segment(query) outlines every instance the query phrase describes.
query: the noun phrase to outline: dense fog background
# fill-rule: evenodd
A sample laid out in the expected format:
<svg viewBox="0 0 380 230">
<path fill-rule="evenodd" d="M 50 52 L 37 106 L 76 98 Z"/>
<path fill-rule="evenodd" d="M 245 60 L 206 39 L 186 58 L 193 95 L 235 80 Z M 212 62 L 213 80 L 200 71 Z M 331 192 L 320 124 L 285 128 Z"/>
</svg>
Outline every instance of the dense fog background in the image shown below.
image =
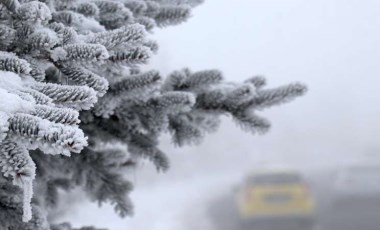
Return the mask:
<svg viewBox="0 0 380 230">
<path fill-rule="evenodd" d="M 70 220 L 74 226 L 92 225 L 104 227 L 113 230 L 136 229 L 164 230 L 213 229 L 206 213 L 208 202 L 219 194 L 230 191 L 234 183 L 240 180 L 243 175 L 253 169 L 266 165 L 285 165 L 297 167 L 303 170 L 337 168 L 349 162 L 379 162 L 380 110 L 379 76 L 380 72 L 380 2 L 376 0 L 235 0 L 207 0 L 204 4 L 195 9 L 192 17 L 187 23 L 157 31 L 154 36 L 159 42 L 161 50 L 150 65 L 166 75 L 173 70 L 189 66 L 193 71 L 214 68 L 222 70 L 227 80 L 240 81 L 257 74 L 266 76 L 270 87 L 296 81 L 306 83 L 309 87 L 308 94 L 294 102 L 260 113 L 271 121 L 273 126 L 268 134 L 261 136 L 253 136 L 240 130 L 229 118 L 225 119 L 218 133 L 206 137 L 202 145 L 180 149 L 173 147 L 167 137 L 163 137 L 162 149 L 170 153 L 172 168 L 167 174 L 157 174 L 149 163 L 142 165 L 130 175 L 136 187 L 132 195 L 136 213 L 133 218 L 119 219 L 110 206 L 104 206 L 100 209 L 94 204 L 75 200 L 61 220 Z"/>
</svg>

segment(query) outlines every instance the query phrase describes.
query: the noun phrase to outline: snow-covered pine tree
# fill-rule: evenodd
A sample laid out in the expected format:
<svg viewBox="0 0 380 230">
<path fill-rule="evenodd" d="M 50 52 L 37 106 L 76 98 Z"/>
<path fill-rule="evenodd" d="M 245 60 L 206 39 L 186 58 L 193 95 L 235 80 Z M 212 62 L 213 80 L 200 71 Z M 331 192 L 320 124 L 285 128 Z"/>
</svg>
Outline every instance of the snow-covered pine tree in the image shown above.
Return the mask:
<svg viewBox="0 0 380 230">
<path fill-rule="evenodd" d="M 265 78 L 253 77 L 241 83 L 226 82 L 218 70 L 193 72 L 188 69 L 177 71 L 164 78 L 155 70 L 141 72 L 141 68 L 158 49 L 157 43 L 148 37 L 154 28 L 178 24 L 189 19 L 191 8 L 201 3 L 201 0 L 0 0 L 0 221 L 0 230 L 48 230 L 67 230 L 72 229 L 69 223 L 54 225 L 48 221 L 48 212 L 57 206 L 59 189 L 69 190 L 75 187 L 81 187 L 94 202 L 112 202 L 117 213 L 122 217 L 132 214 L 132 205 L 128 197 L 133 185 L 124 178 L 125 170 L 132 167 L 142 158 L 151 160 L 160 172 L 170 167 L 166 155 L 158 147 L 160 133 L 167 132 L 171 134 L 176 145 L 199 143 L 207 133 L 214 132 L 218 128 L 220 115 L 229 115 L 245 130 L 254 133 L 266 132 L 270 125 L 267 120 L 256 115 L 255 111 L 286 102 L 305 93 L 306 89 L 304 85 L 296 83 L 272 89 L 265 89 Z"/>
</svg>

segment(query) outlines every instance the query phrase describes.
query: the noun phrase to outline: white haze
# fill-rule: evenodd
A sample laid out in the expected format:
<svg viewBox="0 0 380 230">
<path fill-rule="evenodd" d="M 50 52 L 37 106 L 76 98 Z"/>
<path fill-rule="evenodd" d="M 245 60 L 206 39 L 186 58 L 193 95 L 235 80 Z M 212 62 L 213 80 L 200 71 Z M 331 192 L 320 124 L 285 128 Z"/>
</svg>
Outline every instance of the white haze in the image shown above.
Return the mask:
<svg viewBox="0 0 380 230">
<path fill-rule="evenodd" d="M 219 194 L 230 190 L 230 185 L 246 172 L 261 165 L 276 164 L 292 165 L 304 168 L 330 167 L 355 160 L 374 161 L 380 149 L 378 138 L 380 137 L 380 64 L 380 1 L 376 0 L 235 0 L 207 0 L 204 4 L 194 10 L 192 18 L 185 24 L 156 31 L 155 36 L 160 42 L 160 50 L 151 65 L 166 74 L 173 70 L 186 67 L 196 70 L 215 68 L 222 70 L 229 81 L 241 81 L 253 75 L 259 74 L 267 77 L 269 86 L 276 86 L 294 81 L 306 83 L 309 87 L 308 95 L 291 103 L 265 111 L 260 114 L 271 120 L 273 126 L 270 132 L 263 136 L 253 136 L 240 130 L 229 119 L 225 119 L 218 133 L 208 136 L 202 145 L 180 149 L 172 147 L 168 138 L 163 138 L 162 148 L 169 153 L 172 160 L 172 169 L 166 174 L 156 175 L 148 163 L 132 174 L 132 179 L 137 185 L 132 197 L 136 207 L 134 218 L 119 219 L 108 205 L 99 210 L 95 204 L 80 203 L 72 206 L 68 215 L 63 218 L 72 222 L 75 226 L 92 225 L 117 230 L 134 229 L 165 230 L 212 229 L 205 213 L 208 201 Z"/>
</svg>

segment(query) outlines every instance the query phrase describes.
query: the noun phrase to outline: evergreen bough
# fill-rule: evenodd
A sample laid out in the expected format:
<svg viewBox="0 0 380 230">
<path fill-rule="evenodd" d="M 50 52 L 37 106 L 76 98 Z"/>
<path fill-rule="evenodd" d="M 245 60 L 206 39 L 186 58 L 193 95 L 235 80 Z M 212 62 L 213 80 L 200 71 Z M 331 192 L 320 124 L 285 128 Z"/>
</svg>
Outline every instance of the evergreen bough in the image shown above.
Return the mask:
<svg viewBox="0 0 380 230">
<path fill-rule="evenodd" d="M 48 212 L 57 206 L 58 189 L 69 190 L 80 186 L 93 201 L 113 203 L 116 212 L 122 217 L 132 214 L 133 208 L 128 196 L 133 186 L 123 175 L 126 168 L 132 167 L 142 158 L 150 159 L 159 172 L 169 169 L 168 157 L 158 147 L 160 133 L 167 132 L 171 134 L 174 144 L 179 146 L 201 142 L 206 134 L 217 130 L 220 115 L 229 115 L 245 130 L 254 133 L 265 133 L 271 126 L 266 119 L 256 115 L 255 111 L 286 102 L 305 93 L 307 87 L 298 83 L 265 90 L 265 78 L 257 76 L 240 83 L 226 82 L 219 70 L 193 72 L 188 69 L 176 71 L 164 78 L 156 71 L 141 71 L 140 66 L 146 64 L 151 56 L 157 52 L 158 44 L 148 37 L 153 28 L 180 24 L 189 19 L 191 8 L 200 4 L 202 0 L 30 0 L 0 0 L 0 222 L 0 229 L 67 230 L 72 229 L 69 223 L 57 224 L 48 223 Z M 82 230 L 95 228 L 85 226 Z"/>
</svg>

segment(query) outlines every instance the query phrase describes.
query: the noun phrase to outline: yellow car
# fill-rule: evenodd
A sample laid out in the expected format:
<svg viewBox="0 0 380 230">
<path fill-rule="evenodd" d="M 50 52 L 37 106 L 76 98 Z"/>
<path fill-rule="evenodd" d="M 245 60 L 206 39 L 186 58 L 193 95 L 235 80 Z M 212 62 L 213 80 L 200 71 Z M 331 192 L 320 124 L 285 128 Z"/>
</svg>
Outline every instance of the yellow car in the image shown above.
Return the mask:
<svg viewBox="0 0 380 230">
<path fill-rule="evenodd" d="M 267 171 L 262 171 L 254 173 L 247 178 L 244 183 L 239 189 L 237 195 L 237 207 L 240 220 L 244 229 L 262 229 L 266 228 L 271 229 L 290 229 L 295 230 L 300 229 L 304 230 L 313 228 L 314 223 L 313 219 L 314 209 L 314 201 L 305 181 L 300 174 L 294 171 L 280 170 L 271 170 Z"/>
</svg>

